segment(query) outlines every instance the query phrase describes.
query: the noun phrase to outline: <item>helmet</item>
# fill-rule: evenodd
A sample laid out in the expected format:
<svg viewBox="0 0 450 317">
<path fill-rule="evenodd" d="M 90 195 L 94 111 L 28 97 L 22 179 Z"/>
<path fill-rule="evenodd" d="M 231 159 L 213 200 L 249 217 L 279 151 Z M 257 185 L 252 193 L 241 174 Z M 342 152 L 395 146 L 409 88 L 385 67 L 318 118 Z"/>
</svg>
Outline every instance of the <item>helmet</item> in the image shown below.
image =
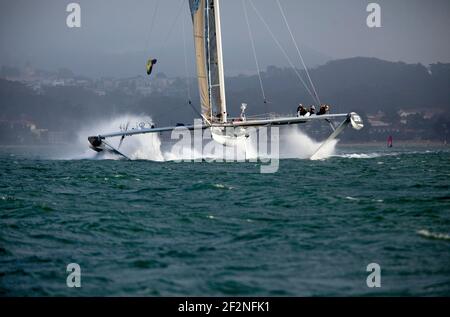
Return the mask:
<svg viewBox="0 0 450 317">
<path fill-rule="evenodd" d="M 311 107 L 312 110 L 315 110 L 315 106 L 313 104 Z"/>
</svg>

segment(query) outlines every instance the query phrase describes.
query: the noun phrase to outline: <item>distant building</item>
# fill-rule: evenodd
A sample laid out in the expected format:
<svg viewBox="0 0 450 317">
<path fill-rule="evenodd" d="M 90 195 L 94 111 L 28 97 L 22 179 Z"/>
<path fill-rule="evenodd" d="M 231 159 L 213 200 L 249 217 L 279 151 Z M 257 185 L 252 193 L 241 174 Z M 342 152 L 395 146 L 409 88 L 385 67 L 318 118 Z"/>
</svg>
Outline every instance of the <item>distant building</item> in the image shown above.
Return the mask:
<svg viewBox="0 0 450 317">
<path fill-rule="evenodd" d="M 384 127 L 389 127 L 391 124 L 384 121 L 383 120 L 384 116 L 385 118 L 385 113 L 380 111 L 379 111 L 375 114 L 367 115 L 367 118 L 370 125 L 375 128 Z"/>
</svg>

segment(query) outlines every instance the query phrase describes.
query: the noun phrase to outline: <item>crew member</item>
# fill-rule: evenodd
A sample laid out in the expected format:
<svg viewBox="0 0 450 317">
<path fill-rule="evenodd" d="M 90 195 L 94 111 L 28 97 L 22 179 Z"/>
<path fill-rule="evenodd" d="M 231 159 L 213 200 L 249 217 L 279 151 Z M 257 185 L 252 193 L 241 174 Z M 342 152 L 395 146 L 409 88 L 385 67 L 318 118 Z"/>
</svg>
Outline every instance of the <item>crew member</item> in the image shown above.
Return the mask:
<svg viewBox="0 0 450 317">
<path fill-rule="evenodd" d="M 297 109 L 297 115 L 298 117 L 303 116 L 305 116 L 307 113 L 307 111 L 305 107 L 304 107 L 301 103 Z"/>
<path fill-rule="evenodd" d="M 319 112 L 318 111 L 317 115 L 324 115 L 328 113 L 330 109 L 331 108 L 327 105 L 321 105 Z"/>
</svg>

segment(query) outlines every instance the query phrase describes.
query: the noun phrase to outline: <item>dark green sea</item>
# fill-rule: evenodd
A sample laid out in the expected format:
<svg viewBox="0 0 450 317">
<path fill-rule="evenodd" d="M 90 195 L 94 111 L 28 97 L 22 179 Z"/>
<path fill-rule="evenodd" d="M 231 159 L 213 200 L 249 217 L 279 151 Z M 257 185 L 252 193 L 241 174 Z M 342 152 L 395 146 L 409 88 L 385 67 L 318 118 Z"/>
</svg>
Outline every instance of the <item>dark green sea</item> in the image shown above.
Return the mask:
<svg viewBox="0 0 450 317">
<path fill-rule="evenodd" d="M 21 296 L 176 296 L 266 295 L 273 296 L 425 296 L 450 295 L 450 151 L 448 147 L 407 146 L 388 150 L 382 146 L 338 146 L 336 155 L 320 161 L 293 159 L 281 160 L 279 171 L 274 174 L 261 174 L 258 163 L 191 163 L 74 159 L 54 159 L 15 148 L 1 148 L 0 153 L 0 296 Z M 369 288 L 366 284 L 368 263 L 378 263 L 381 268 L 381 288 Z M 81 288 L 68 288 L 66 266 L 73 262 L 81 266 Z"/>
</svg>

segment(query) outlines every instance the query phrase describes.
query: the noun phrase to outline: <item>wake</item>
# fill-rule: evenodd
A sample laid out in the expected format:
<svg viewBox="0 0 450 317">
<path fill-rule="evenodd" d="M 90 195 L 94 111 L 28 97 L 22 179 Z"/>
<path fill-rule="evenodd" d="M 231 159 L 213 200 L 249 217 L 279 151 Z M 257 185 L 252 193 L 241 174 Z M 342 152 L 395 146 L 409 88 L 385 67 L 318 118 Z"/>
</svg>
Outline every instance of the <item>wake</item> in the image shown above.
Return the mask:
<svg viewBox="0 0 450 317">
<path fill-rule="evenodd" d="M 330 156 L 333 157 L 352 159 L 371 159 L 385 157 L 396 157 L 404 155 L 412 155 L 421 154 L 419 155 L 434 154 L 440 152 L 438 151 L 432 151 L 428 150 L 420 151 L 410 151 L 412 150 L 406 151 L 396 151 L 392 152 L 385 149 L 385 151 L 381 150 L 377 152 L 355 153 L 344 153 L 334 154 Z"/>
</svg>

